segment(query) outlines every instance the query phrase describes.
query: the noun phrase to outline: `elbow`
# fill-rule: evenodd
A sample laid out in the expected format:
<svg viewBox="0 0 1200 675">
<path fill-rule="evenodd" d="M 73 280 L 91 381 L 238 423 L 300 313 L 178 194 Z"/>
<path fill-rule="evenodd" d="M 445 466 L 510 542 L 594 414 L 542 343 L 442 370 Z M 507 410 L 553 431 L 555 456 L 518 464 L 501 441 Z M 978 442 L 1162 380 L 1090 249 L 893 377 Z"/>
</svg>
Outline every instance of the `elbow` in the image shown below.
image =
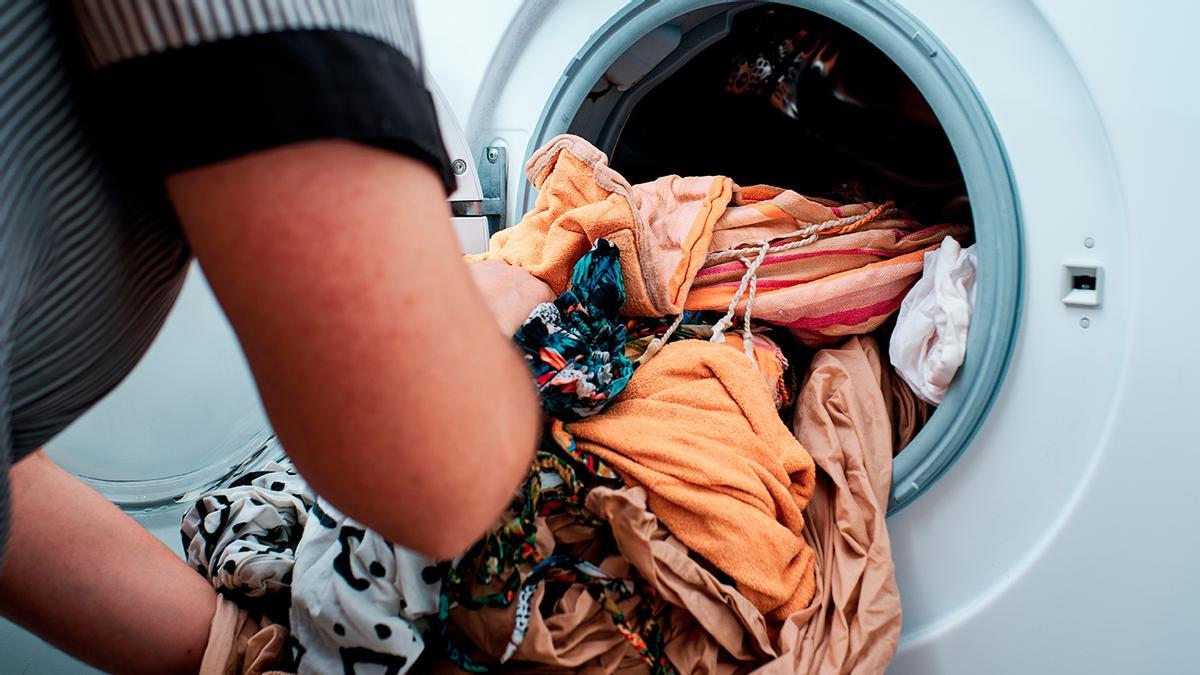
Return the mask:
<svg viewBox="0 0 1200 675">
<path fill-rule="evenodd" d="M 312 438 L 313 434 L 297 434 L 291 454 L 315 490 L 342 512 L 393 542 L 436 560 L 448 560 L 463 553 L 499 522 L 514 498 L 516 488 L 528 474 L 542 428 L 541 408 L 523 363 L 513 357 L 505 362 L 504 377 L 496 379 L 490 388 L 455 388 L 453 404 L 442 398 L 430 413 L 409 416 L 400 424 L 367 435 L 377 441 L 361 440 L 337 461 L 323 449 L 332 443 Z"/>
<path fill-rule="evenodd" d="M 437 488 L 417 491 L 420 495 L 411 510 L 393 512 L 391 522 L 380 523 L 380 532 L 390 540 L 401 544 L 435 560 L 449 560 L 465 552 L 489 530 L 497 526 L 511 503 L 518 487 L 528 474 L 541 431 L 540 414 L 535 397 L 530 396 L 530 409 L 518 419 L 513 419 L 501 429 L 494 429 L 480 445 L 477 452 L 446 453 L 459 458 L 449 460 L 443 465 Z"/>
<path fill-rule="evenodd" d="M 441 524 L 436 528 L 423 536 L 409 537 L 411 543 L 406 546 L 434 561 L 452 560 L 464 553 L 482 537 L 495 523 L 489 522 L 481 527 L 476 523 L 451 523 Z"/>
<path fill-rule="evenodd" d="M 518 488 L 529 472 L 536 446 L 540 436 L 538 427 L 532 426 L 526 434 L 508 439 L 503 449 L 497 448 L 491 462 L 478 467 L 477 480 L 466 482 L 456 491 L 457 498 L 443 501 L 437 510 L 429 514 L 433 521 L 425 528 L 419 528 L 427 534 L 419 540 L 413 540 L 413 548 L 437 560 L 447 560 L 462 554 L 490 530 L 499 525 L 512 502 Z"/>
</svg>

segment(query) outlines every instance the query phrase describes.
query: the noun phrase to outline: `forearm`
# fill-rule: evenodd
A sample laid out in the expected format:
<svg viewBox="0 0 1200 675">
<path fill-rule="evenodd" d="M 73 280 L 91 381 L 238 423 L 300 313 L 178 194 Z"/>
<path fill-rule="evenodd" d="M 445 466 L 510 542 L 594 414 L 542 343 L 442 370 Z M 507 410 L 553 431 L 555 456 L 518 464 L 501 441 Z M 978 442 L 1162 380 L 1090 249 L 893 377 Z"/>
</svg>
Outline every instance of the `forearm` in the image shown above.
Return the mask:
<svg viewBox="0 0 1200 675">
<path fill-rule="evenodd" d="M 343 511 L 396 541 L 433 555 L 453 555 L 483 532 L 507 502 L 527 466 L 537 436 L 539 413 L 528 374 L 507 337 L 500 333 L 460 259 L 439 183 L 426 167 L 407 157 L 343 142 L 330 141 L 288 146 L 180 174 L 168 180 L 171 196 L 197 256 L 240 337 L 273 424 L 305 478 Z"/>
<path fill-rule="evenodd" d="M 7 562 L 0 574 L 0 612 L 55 645 L 97 667 L 110 672 L 196 672 L 205 649 L 216 597 L 209 583 L 111 503 L 62 470 L 39 452 L 19 462 L 11 471 L 13 526 Z"/>
<path fill-rule="evenodd" d="M 454 312 L 428 318 L 414 311 L 403 328 L 406 337 L 389 342 L 384 336 L 344 335 L 341 347 L 315 353 L 294 344 L 275 354 L 250 356 L 269 415 L 285 447 L 306 479 L 341 510 L 390 539 L 435 557 L 452 557 L 478 538 L 511 500 L 514 487 L 528 470 L 537 435 L 537 410 L 527 369 L 482 309 L 483 322 L 453 321 Z M 372 374 L 369 382 L 346 374 L 360 368 Z M 311 381 L 296 385 L 300 376 Z"/>
</svg>

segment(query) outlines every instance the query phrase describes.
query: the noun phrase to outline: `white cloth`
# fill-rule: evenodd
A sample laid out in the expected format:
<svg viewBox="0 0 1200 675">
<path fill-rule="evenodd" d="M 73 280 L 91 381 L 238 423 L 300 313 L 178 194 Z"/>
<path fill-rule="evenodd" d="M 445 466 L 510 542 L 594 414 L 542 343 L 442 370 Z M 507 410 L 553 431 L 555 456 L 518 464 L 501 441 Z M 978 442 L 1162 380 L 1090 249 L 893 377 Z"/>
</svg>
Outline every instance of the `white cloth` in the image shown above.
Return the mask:
<svg viewBox="0 0 1200 675">
<path fill-rule="evenodd" d="M 437 614 L 441 579 L 433 561 L 405 548 L 391 544 L 315 496 L 287 460 L 238 478 L 230 486 L 211 490 L 200 497 L 186 513 L 181 528 L 188 563 L 220 589 L 255 598 L 291 592 L 289 619 L 291 633 L 299 647 L 299 673 L 403 674 L 412 667 L 424 649 L 422 618 Z M 434 584 L 424 581 L 427 569 Z"/>
<path fill-rule="evenodd" d="M 925 253 L 923 275 L 902 301 L 890 343 L 890 359 L 897 372 L 919 398 L 936 405 L 941 403 L 950 384 L 965 358 L 967 335 L 975 300 L 977 257 L 974 245 L 963 249 L 952 237 L 946 237 L 938 249 Z"/>
<path fill-rule="evenodd" d="M 233 591 L 254 599 L 289 590 L 296 548 L 315 497 L 290 464 L 270 463 L 261 470 L 244 475 L 228 486 L 210 491 L 195 501 L 185 514 L 180 526 L 187 563 L 212 582 L 214 588 Z"/>
<path fill-rule="evenodd" d="M 408 549 L 388 543 L 384 538 L 338 512 L 324 500 L 316 500 L 296 551 L 290 615 L 291 632 L 303 649 L 298 669 L 300 674 L 315 673 L 400 674 L 412 667 L 424 649 L 421 618 L 437 613 L 440 582 L 426 583 L 422 574 L 436 563 Z"/>
</svg>

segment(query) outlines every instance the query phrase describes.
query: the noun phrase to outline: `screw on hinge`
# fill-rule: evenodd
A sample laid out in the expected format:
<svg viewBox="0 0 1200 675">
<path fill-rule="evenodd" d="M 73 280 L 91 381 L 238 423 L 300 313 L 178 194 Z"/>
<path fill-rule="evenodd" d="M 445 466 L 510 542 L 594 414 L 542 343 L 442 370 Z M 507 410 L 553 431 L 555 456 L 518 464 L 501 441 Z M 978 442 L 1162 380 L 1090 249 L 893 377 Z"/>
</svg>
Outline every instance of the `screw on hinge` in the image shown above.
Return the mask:
<svg viewBox="0 0 1200 675">
<path fill-rule="evenodd" d="M 467 166 L 465 161 L 461 159 L 457 159 L 452 162 L 452 169 L 455 175 L 462 175 L 466 172 Z"/>
</svg>

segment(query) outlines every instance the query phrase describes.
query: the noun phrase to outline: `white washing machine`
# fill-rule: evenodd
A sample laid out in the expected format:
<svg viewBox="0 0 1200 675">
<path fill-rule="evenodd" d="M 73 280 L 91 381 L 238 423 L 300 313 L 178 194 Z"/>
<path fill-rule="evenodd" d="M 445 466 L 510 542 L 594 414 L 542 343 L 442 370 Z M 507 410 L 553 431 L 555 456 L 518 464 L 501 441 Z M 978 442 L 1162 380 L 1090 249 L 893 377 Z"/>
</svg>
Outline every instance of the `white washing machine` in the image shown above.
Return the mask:
<svg viewBox="0 0 1200 675">
<path fill-rule="evenodd" d="M 1196 673 L 1189 642 L 1200 621 L 1200 530 L 1193 521 L 1200 515 L 1200 446 L 1194 429 L 1200 409 L 1194 257 L 1188 234 L 1200 219 L 1189 205 L 1198 177 L 1200 98 L 1192 33 L 1200 21 L 1200 4 L 1167 0 L 1128 3 L 1073 0 L 778 0 L 843 27 L 889 59 L 920 91 L 948 139 L 964 181 L 980 249 L 978 299 L 965 366 L 933 420 L 896 459 L 890 528 L 904 612 L 904 629 L 893 673 Z M 532 150 L 559 132 L 578 133 L 616 157 L 632 119 L 694 59 L 729 35 L 740 14 L 763 4 L 709 0 L 478 0 L 471 4 L 418 0 L 425 54 L 438 94 L 446 137 L 460 182 L 454 201 L 455 225 L 466 250 L 481 250 L 489 232 L 512 223 L 533 203 L 521 166 Z M 50 453 L 134 513 L 177 550 L 178 498 L 278 452 L 235 342 L 199 275 L 194 273 L 160 338 L 126 384 L 49 446 Z M 8 624 L 0 627 L 0 672 L 58 673 L 88 671 Z M 777 150 L 781 139 L 715 125 L 693 141 L 719 160 L 737 142 Z M 681 96 L 673 113 L 693 119 L 710 114 Z"/>
</svg>

